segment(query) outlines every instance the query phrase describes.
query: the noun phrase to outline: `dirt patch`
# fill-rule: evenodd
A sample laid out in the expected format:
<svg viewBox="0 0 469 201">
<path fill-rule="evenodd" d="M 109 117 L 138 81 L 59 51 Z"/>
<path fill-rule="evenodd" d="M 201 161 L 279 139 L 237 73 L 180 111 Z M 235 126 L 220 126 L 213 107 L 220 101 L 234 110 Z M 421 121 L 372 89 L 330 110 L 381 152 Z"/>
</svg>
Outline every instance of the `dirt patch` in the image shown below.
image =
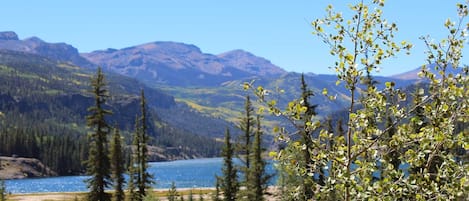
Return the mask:
<svg viewBox="0 0 469 201">
<path fill-rule="evenodd" d="M 29 195 L 25 194 L 25 195 L 18 196 L 20 195 L 12 196 L 8 197 L 9 200 L 14 201 L 63 201 L 74 200 L 76 195 L 68 194 L 39 194 Z"/>
</svg>

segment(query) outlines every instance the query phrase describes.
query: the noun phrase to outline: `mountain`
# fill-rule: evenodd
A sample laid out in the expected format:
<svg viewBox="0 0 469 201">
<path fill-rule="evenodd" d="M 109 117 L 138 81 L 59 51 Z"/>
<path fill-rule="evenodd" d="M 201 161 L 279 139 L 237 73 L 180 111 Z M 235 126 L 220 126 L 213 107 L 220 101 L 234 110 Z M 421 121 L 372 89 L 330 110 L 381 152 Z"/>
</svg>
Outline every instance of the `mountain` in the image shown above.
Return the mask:
<svg viewBox="0 0 469 201">
<path fill-rule="evenodd" d="M 81 173 L 83 169 L 82 161 L 86 158 L 88 144 L 86 140 L 87 129 L 85 119 L 88 114 L 87 108 L 93 104 L 93 96 L 89 93 L 90 85 L 90 79 L 94 74 L 94 70 L 83 68 L 47 58 L 36 54 L 7 50 L 0 50 L 0 143 L 0 153 L 8 155 L 15 155 L 40 159 L 43 163 L 61 175 Z M 129 144 L 135 120 L 135 116 L 139 110 L 139 90 L 144 88 L 149 108 L 149 132 L 152 138 L 151 142 L 152 148 L 151 160 L 157 161 L 162 160 L 218 156 L 220 145 L 215 139 L 196 134 L 190 130 L 174 126 L 162 119 L 158 114 L 158 110 L 164 110 L 170 112 L 180 109 L 174 98 L 156 89 L 148 87 L 134 79 L 110 72 L 106 72 L 106 81 L 109 87 L 110 96 L 105 107 L 114 113 L 108 119 L 110 123 L 118 125 Z M 184 113 L 189 117 L 198 118 L 200 114 L 188 110 Z M 209 122 L 198 126 L 212 126 Z"/>
<path fill-rule="evenodd" d="M 252 53 L 241 50 L 234 50 L 232 51 L 226 52 L 218 55 L 218 57 L 224 60 L 224 62 L 227 66 L 231 66 L 245 72 L 247 72 L 253 75 L 264 77 L 269 77 L 282 75 L 286 73 L 286 71 L 279 67 L 273 64 L 268 60 L 264 58 L 256 56 Z"/>
<path fill-rule="evenodd" d="M 110 49 L 81 54 L 82 56 L 92 62 L 105 68 L 131 77 L 135 77 L 150 85 L 155 85 L 162 84 L 174 86 L 217 86 L 224 82 L 243 78 L 259 76 L 277 76 L 286 73 L 283 69 L 274 65 L 267 60 L 253 55 L 253 54 L 239 50 L 229 52 L 218 55 L 214 55 L 201 52 L 199 48 L 193 45 L 173 42 L 153 42 L 118 50 Z"/>
<path fill-rule="evenodd" d="M 84 58 L 111 71 L 138 79 L 148 86 L 161 89 L 174 96 L 177 102 L 187 104 L 184 108 L 188 107 L 210 119 L 221 119 L 237 124 L 242 113 L 245 95 L 254 95 L 249 91 L 244 91 L 242 87 L 243 83 L 255 81 L 255 85 L 272 90 L 268 98 L 276 100 L 280 108 L 285 108 L 290 100 L 300 97 L 300 74 L 292 72 L 287 72 L 266 59 L 243 50 L 234 50 L 216 55 L 202 52 L 199 48 L 194 45 L 174 42 L 153 42 L 121 49 L 110 49 L 81 54 Z M 320 116 L 324 117 L 332 112 L 340 110 L 346 107 L 350 100 L 348 92 L 343 85 L 336 85 L 337 75 L 319 75 L 309 72 L 305 76 L 307 83 L 315 94 L 311 101 L 319 105 L 317 109 Z M 182 113 L 178 114 L 163 112 L 163 116 L 180 125 L 194 121 Z M 395 81 L 397 87 L 404 87 L 414 82 L 410 79 L 402 80 L 384 77 L 375 77 L 382 88 L 387 81 Z M 269 129 L 283 120 L 277 118 L 266 118 L 265 124 Z M 337 101 L 332 101 L 321 93 L 324 88 L 337 97 Z M 219 132 L 209 136 L 219 136 Z M 281 90 L 285 91 L 282 93 L 275 93 Z M 190 127 L 199 130 L 196 126 Z"/>
<path fill-rule="evenodd" d="M 70 45 L 63 43 L 48 43 L 36 37 L 33 37 L 22 40 L 20 40 L 15 32 L 8 31 L 6 32 L 0 32 L 0 49 L 17 51 L 35 54 L 54 60 L 63 62 L 67 62 L 79 66 L 89 68 L 94 67 L 94 64 L 85 59 L 86 58 L 81 57 L 77 49 Z"/>
<path fill-rule="evenodd" d="M 173 42 L 152 42 L 120 49 L 108 49 L 78 54 L 76 49 L 64 43 L 48 43 L 34 37 L 20 41 L 14 32 L 2 32 L 0 36 L 0 48 L 36 54 L 51 59 L 79 66 L 101 66 L 110 73 L 112 72 L 138 80 L 147 87 L 170 94 L 174 97 L 174 104 L 169 107 L 155 107 L 161 118 L 171 126 L 202 135 L 214 137 L 222 137 L 225 127 L 234 128 L 233 124 L 237 123 L 241 114 L 245 96 L 253 94 L 242 89 L 243 83 L 255 81 L 255 85 L 272 90 L 268 98 L 277 99 L 281 108 L 286 107 L 288 101 L 298 97 L 300 93 L 299 85 L 300 74 L 292 72 L 287 72 L 266 59 L 243 50 L 234 50 L 216 55 L 202 52 L 197 46 L 188 44 Z M 308 84 L 315 94 L 312 100 L 318 107 L 318 111 L 321 116 L 325 116 L 334 111 L 340 110 L 348 104 L 349 95 L 342 85 L 336 85 L 337 76 L 333 75 L 323 75 L 311 73 L 306 73 L 305 77 Z M 384 77 L 374 77 L 382 85 L 388 81 L 394 81 L 398 87 L 404 87 L 414 83 L 413 79 L 399 79 Z M 44 51 L 31 41 L 39 41 L 40 46 L 51 47 L 68 47 L 67 54 L 55 51 Z M 331 101 L 321 93 L 324 88 L 337 97 L 337 101 Z M 271 125 L 276 123 L 279 119 L 269 119 L 267 123 Z M 277 95 L 276 91 L 284 90 L 285 92 Z"/>
<path fill-rule="evenodd" d="M 62 65 L 66 65 L 80 67 L 84 67 L 84 69 L 94 69 L 99 65 L 89 61 L 80 55 L 75 47 L 65 43 L 49 43 L 44 41 L 37 37 L 30 37 L 21 41 L 15 32 L 7 31 L 5 32 L 0 32 L 0 50 L 20 53 L 20 52 L 34 55 L 34 57 L 21 59 L 15 59 L 15 62 L 24 62 L 28 60 L 32 60 L 38 64 L 42 64 L 40 59 L 48 59 L 49 63 L 44 65 L 54 66 L 49 62 L 58 62 Z M 173 126 L 180 127 L 184 130 L 189 130 L 194 133 L 202 135 L 223 135 L 225 127 L 234 127 L 229 123 L 219 119 L 211 119 L 206 117 L 202 114 L 188 108 L 180 103 L 176 103 L 170 106 L 161 107 L 160 103 L 169 101 L 168 98 L 174 103 L 173 97 L 166 95 L 160 95 L 162 90 L 154 90 L 160 93 L 157 97 L 162 100 L 155 101 L 151 100 L 149 102 L 156 106 L 157 112 L 168 112 L 175 115 L 179 114 L 196 119 L 203 119 L 207 120 L 203 124 L 190 122 L 179 125 L 180 121 L 168 115 L 163 115 L 164 121 Z M 162 43 L 161 48 L 154 49 L 150 54 L 157 54 L 154 52 L 166 52 L 170 55 L 177 54 L 185 54 L 185 52 L 201 52 L 198 48 L 194 46 L 175 43 Z M 115 77 L 115 80 L 129 80 L 129 77 L 119 76 L 114 72 L 115 68 L 106 70 L 107 75 Z M 176 73 L 170 75 L 169 80 L 173 83 L 182 83 L 185 79 L 181 79 L 179 75 Z M 128 88 L 136 85 L 122 85 L 119 87 L 127 87 L 126 90 L 136 92 L 144 86 L 146 90 L 151 89 L 145 85 L 140 84 L 138 88 Z M 146 71 L 142 71 L 141 76 L 131 76 L 139 79 L 139 83 L 145 75 L 149 73 Z M 205 68 L 205 72 L 213 74 L 215 72 L 210 72 L 211 68 Z M 126 75 L 125 71 L 117 71 L 118 73 Z M 142 47 L 144 49 L 153 49 L 148 46 Z M 128 82 L 137 82 L 133 78 Z M 126 52 L 134 48 L 127 48 Z M 110 48 L 107 52 L 114 52 Z M 190 111 L 181 111 L 182 108 Z M 34 67 L 28 70 L 34 71 Z M 50 72 L 44 71 L 44 75 Z M 209 83 L 212 79 L 206 79 Z M 34 64 L 27 64 L 30 66 L 34 66 Z M 108 65 L 115 66 L 112 63 Z M 151 90 L 156 87 L 152 86 Z M 120 56 L 124 58 L 127 56 Z"/>
</svg>

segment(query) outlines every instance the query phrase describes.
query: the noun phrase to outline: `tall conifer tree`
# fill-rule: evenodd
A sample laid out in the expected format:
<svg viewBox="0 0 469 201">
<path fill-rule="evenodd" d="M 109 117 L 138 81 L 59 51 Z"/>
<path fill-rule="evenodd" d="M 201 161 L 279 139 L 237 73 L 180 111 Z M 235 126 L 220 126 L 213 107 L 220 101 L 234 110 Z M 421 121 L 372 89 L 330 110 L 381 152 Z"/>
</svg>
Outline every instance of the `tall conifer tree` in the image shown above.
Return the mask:
<svg viewBox="0 0 469 201">
<path fill-rule="evenodd" d="M 249 96 L 246 97 L 244 108 L 244 113 L 241 119 L 239 126 L 243 133 L 238 144 L 238 158 L 240 158 L 243 164 L 239 169 L 243 173 L 244 177 L 241 183 L 245 186 L 250 183 L 248 175 L 249 175 L 249 170 L 251 166 L 251 151 L 252 147 L 253 129 L 255 122 L 255 120 L 253 116 L 254 110 Z"/>
<path fill-rule="evenodd" d="M 225 201 L 235 201 L 238 193 L 239 187 L 239 185 L 237 179 L 237 171 L 233 163 L 234 148 L 233 147 L 231 142 L 231 138 L 229 130 L 227 128 L 225 135 L 225 144 L 222 151 L 222 156 L 224 159 L 223 167 L 222 171 L 223 175 L 221 179 L 221 183 L 220 187 Z"/>
<path fill-rule="evenodd" d="M 264 150 L 262 147 L 262 136 L 263 134 L 261 124 L 261 118 L 258 114 L 256 121 L 256 125 L 257 125 L 253 140 L 251 158 L 251 166 L 248 172 L 249 176 L 249 182 L 246 186 L 248 191 L 247 196 L 248 200 L 253 200 L 260 201 L 264 200 L 264 196 L 267 190 L 269 179 L 273 176 L 266 173 L 266 166 L 267 162 L 262 158 L 262 154 Z"/>
<path fill-rule="evenodd" d="M 138 115 L 136 115 L 135 118 L 135 130 L 133 134 L 131 153 L 129 171 L 129 180 L 128 184 L 129 196 L 130 201 L 135 201 L 142 200 L 142 198 L 139 198 L 139 194 L 135 191 L 137 187 L 138 181 L 139 183 L 138 176 L 138 168 L 137 164 L 139 164 L 137 154 L 137 150 L 140 150 L 139 146 L 140 148 L 138 137 L 137 130 L 139 127 Z"/>
<path fill-rule="evenodd" d="M 90 143 L 89 154 L 87 162 L 87 173 L 92 177 L 87 180 L 89 190 L 88 200 L 99 201 L 106 201 L 111 199 L 110 195 L 104 191 L 111 184 L 109 156 L 107 146 L 107 137 L 110 131 L 110 127 L 105 119 L 106 116 L 111 114 L 112 112 L 103 108 L 107 98 L 109 97 L 104 78 L 104 74 L 99 67 L 96 76 L 91 80 L 92 92 L 95 100 L 94 105 L 88 108 L 88 110 L 91 114 L 86 117 L 88 127 L 94 130 L 89 134 Z"/>
<path fill-rule="evenodd" d="M 125 182 L 124 175 L 123 177 L 124 171 L 124 155 L 122 147 L 122 140 L 117 126 L 115 126 L 115 130 L 111 143 L 111 158 L 112 178 L 114 183 L 115 195 L 115 200 L 118 201 L 123 201 L 125 197 L 125 195 L 123 191 L 123 186 Z"/>
<path fill-rule="evenodd" d="M 140 165 L 141 181 L 138 185 L 139 192 L 144 198 L 146 195 L 146 190 L 150 187 L 153 182 L 152 179 L 152 175 L 149 174 L 147 170 L 148 168 L 148 156 L 147 154 L 148 150 L 147 146 L 149 138 L 148 136 L 147 115 L 147 108 L 145 95 L 143 90 L 141 90 L 141 98 L 140 96 L 141 102 L 140 106 L 141 108 L 141 112 L 140 123 L 141 121 L 140 139 L 141 147 L 140 145 L 141 150 L 139 151 L 140 157 Z"/>
<path fill-rule="evenodd" d="M 313 117 L 317 114 L 316 109 L 317 105 L 312 105 L 309 100 L 310 96 L 314 95 L 312 91 L 308 87 L 306 82 L 304 78 L 304 73 L 301 76 L 301 92 L 302 92 L 301 96 L 302 106 L 306 108 L 306 110 L 302 116 L 303 125 L 301 127 L 300 132 L 301 136 L 300 141 L 305 147 L 302 151 L 303 158 L 302 165 L 307 168 L 313 166 L 314 162 L 311 157 L 312 155 L 310 151 L 314 150 L 313 145 L 311 133 L 310 129 L 308 127 L 308 122 L 311 122 Z M 301 196 L 304 200 L 308 200 L 313 198 L 314 191 L 313 190 L 314 186 L 313 179 L 309 177 L 304 177 L 302 183 L 303 196 Z"/>
<path fill-rule="evenodd" d="M 105 116 L 110 115 L 112 112 L 103 108 L 105 104 L 106 100 L 109 96 L 106 87 L 104 75 L 102 72 L 101 68 L 98 68 L 96 76 L 91 81 L 93 95 L 94 95 L 95 104 L 87 109 L 91 114 L 87 118 L 87 126 L 94 130 L 89 134 L 90 141 L 89 156 L 87 162 L 87 173 L 92 177 L 86 180 L 90 191 L 87 199 L 94 201 L 106 201 L 110 200 L 110 195 L 105 192 L 105 188 L 109 187 L 110 183 L 110 164 L 107 143 L 107 137 L 110 131 L 110 127 L 106 121 Z"/>
<path fill-rule="evenodd" d="M 130 170 L 130 173 L 132 184 L 129 184 L 130 190 L 134 191 L 131 196 L 131 200 L 143 200 L 147 193 L 147 190 L 153 182 L 152 177 L 148 172 L 147 155 L 148 150 L 147 145 L 149 137 L 148 138 L 147 128 L 148 130 L 147 123 L 146 100 L 144 95 L 144 91 L 142 89 L 140 100 L 141 98 L 140 108 L 141 116 L 136 118 L 136 122 L 134 134 L 133 139 L 134 152 L 132 155 L 132 162 Z M 133 189 L 136 188 L 136 191 Z"/>
</svg>

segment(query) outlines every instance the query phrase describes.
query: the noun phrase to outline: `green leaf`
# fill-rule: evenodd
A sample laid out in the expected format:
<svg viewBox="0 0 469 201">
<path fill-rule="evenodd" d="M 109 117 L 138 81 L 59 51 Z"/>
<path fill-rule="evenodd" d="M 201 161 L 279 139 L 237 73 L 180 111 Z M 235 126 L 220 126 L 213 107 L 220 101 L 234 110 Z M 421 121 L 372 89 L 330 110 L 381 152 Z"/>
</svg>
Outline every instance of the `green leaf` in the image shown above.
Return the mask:
<svg viewBox="0 0 469 201">
<path fill-rule="evenodd" d="M 322 93 L 323 95 L 327 95 L 328 94 L 328 90 L 325 88 L 323 88 Z"/>
</svg>

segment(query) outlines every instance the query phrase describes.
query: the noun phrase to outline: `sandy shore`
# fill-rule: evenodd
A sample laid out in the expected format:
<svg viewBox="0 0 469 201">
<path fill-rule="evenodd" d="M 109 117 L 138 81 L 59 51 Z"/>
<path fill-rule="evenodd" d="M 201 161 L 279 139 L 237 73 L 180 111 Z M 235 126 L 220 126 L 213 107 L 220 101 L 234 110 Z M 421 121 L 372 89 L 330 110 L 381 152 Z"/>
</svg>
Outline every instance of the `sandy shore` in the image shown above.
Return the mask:
<svg viewBox="0 0 469 201">
<path fill-rule="evenodd" d="M 55 192 L 53 193 L 42 193 L 20 194 L 12 194 L 7 196 L 7 201 L 72 201 L 76 198 L 80 200 L 86 196 L 86 192 Z M 178 193 L 184 195 L 185 200 L 192 190 L 194 199 L 198 201 L 200 193 L 204 198 L 204 200 L 211 200 L 212 193 L 215 191 L 215 188 L 177 188 Z M 166 194 L 168 191 L 168 189 L 153 189 L 154 195 L 158 200 L 162 201 L 166 201 Z M 269 192 L 274 195 L 277 191 L 277 187 L 269 187 Z M 269 196 L 265 198 L 268 201 L 273 201 L 278 200 L 273 196 Z"/>
</svg>

